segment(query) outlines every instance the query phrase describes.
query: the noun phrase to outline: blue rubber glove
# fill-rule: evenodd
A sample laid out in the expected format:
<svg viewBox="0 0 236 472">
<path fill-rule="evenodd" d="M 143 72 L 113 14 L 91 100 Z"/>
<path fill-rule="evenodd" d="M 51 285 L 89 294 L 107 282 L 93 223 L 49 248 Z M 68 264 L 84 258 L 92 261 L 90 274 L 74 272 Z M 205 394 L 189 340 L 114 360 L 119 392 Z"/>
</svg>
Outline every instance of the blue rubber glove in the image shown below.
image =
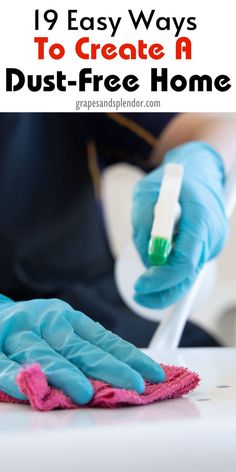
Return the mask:
<svg viewBox="0 0 236 472">
<path fill-rule="evenodd" d="M 148 269 L 137 281 L 135 287 L 135 300 L 140 304 L 152 308 L 165 308 L 180 299 L 193 284 L 199 272 L 205 263 L 219 254 L 225 242 L 227 234 L 227 222 L 224 204 L 224 169 L 220 156 L 207 144 L 200 142 L 190 142 L 174 149 L 166 154 L 162 165 L 145 177 L 137 184 L 134 194 L 132 217 L 133 231 L 133 238 L 137 249 L 144 263 Z M 164 165 L 171 162 L 184 165 L 184 176 L 180 199 L 182 214 L 177 227 L 177 233 L 175 237 L 175 243 L 166 265 L 157 267 L 150 267 L 148 260 L 148 245 L 153 219 L 153 210 L 157 200 L 163 176 Z"/>
<path fill-rule="evenodd" d="M 100 324 L 93 321 L 81 312 L 75 310 L 68 304 L 58 299 L 45 300 L 41 299 L 22 302 L 15 302 L 0 294 L 0 390 L 18 399 L 25 399 L 15 383 L 15 379 L 21 365 L 38 362 L 47 376 L 50 384 L 60 389 L 78 404 L 84 404 L 90 401 L 93 395 L 93 388 L 88 377 L 105 381 L 114 386 L 122 388 L 136 390 L 139 394 L 144 391 L 144 378 L 156 383 L 164 381 L 165 375 L 163 369 L 155 362 L 132 345 L 103 328 Z"/>
</svg>

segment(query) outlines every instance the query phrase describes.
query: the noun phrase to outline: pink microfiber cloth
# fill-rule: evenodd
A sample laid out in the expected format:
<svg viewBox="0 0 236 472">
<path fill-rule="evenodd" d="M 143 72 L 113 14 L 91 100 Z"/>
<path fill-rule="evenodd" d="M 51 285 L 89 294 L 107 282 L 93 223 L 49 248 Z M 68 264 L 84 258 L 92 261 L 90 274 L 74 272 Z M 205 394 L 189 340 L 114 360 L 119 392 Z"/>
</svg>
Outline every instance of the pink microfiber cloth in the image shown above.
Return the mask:
<svg viewBox="0 0 236 472">
<path fill-rule="evenodd" d="M 160 384 L 153 384 L 146 381 L 146 388 L 143 394 L 139 394 L 134 391 L 115 388 L 101 381 L 91 380 L 94 388 L 94 396 L 92 400 L 86 407 L 91 407 L 114 408 L 123 406 L 138 405 L 143 405 L 162 400 L 180 397 L 192 390 L 198 385 L 200 380 L 198 375 L 183 367 L 179 367 L 162 365 L 166 375 L 166 381 Z M 82 407 L 74 404 L 62 391 L 48 385 L 47 379 L 39 364 L 33 364 L 23 368 L 17 376 L 17 383 L 22 393 L 28 398 L 28 402 L 17 400 L 0 391 L 0 401 L 14 403 L 29 403 L 34 409 L 42 411 L 48 411 L 59 408 L 68 409 Z"/>
</svg>

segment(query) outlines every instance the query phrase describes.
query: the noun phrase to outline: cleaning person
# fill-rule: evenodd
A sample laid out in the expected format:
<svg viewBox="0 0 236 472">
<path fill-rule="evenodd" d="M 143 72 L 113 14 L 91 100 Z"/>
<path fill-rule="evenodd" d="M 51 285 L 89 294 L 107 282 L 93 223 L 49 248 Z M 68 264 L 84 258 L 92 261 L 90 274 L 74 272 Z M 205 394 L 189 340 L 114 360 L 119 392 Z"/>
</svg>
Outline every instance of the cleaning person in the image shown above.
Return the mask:
<svg viewBox="0 0 236 472">
<path fill-rule="evenodd" d="M 190 288 L 205 262 L 218 255 L 228 235 L 223 196 L 225 173 L 233 160 L 236 141 L 236 115 L 174 114 L 35 114 L 0 114 L 0 293 L 0 389 L 18 399 L 24 398 L 16 386 L 15 379 L 21 365 L 38 361 L 52 385 L 58 387 L 78 403 L 85 404 L 92 398 L 93 390 L 88 377 L 104 380 L 112 385 L 143 392 L 145 378 L 157 383 L 164 380 L 163 369 L 132 345 L 146 346 L 156 328 L 156 324 L 139 318 L 126 307 L 119 296 L 114 282 L 113 269 L 114 262 L 108 246 L 99 195 L 99 175 L 104 167 L 123 160 L 139 166 L 148 173 L 135 189 L 132 215 L 134 242 L 148 270 L 136 283 L 136 300 L 145 306 L 164 307 L 175 302 Z M 166 162 L 184 165 L 184 177 L 180 197 L 182 212 L 175 244 L 167 263 L 163 266 L 151 268 L 148 259 L 148 246 L 154 209 Z M 217 346 L 216 341 L 200 329 L 188 323 L 182 341 L 182 345 Z"/>
</svg>

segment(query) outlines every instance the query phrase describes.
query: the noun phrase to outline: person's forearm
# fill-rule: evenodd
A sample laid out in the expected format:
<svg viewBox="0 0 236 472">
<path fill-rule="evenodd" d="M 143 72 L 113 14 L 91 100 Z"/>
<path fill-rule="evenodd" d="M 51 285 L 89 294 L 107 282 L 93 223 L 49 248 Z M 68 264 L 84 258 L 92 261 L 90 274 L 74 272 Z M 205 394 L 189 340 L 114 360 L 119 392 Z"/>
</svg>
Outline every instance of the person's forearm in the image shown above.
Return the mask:
<svg viewBox="0 0 236 472">
<path fill-rule="evenodd" d="M 161 163 L 165 152 L 179 145 L 189 141 L 197 140 L 206 142 L 212 146 L 221 156 L 224 162 L 226 171 L 230 169 L 232 163 L 236 158 L 236 113 L 219 114 L 213 113 L 212 114 L 206 113 L 185 113 L 175 116 L 162 133 L 157 142 L 156 148 L 154 150 L 151 157 L 151 161 L 152 165 L 159 164 Z"/>
</svg>

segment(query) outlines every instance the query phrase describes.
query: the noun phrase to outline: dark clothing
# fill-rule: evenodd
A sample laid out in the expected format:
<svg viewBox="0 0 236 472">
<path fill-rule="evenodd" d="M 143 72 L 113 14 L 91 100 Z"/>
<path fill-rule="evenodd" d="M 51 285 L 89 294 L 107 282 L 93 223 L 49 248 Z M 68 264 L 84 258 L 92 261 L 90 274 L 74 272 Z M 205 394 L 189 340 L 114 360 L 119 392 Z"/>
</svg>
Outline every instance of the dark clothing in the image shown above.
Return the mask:
<svg viewBox="0 0 236 472">
<path fill-rule="evenodd" d="M 110 252 L 94 191 L 87 155 L 87 144 L 90 139 L 95 139 L 100 165 L 105 166 L 122 160 L 134 163 L 147 170 L 151 146 L 132 131 L 114 121 L 105 114 L 23 114 L 0 114 L 0 291 L 17 301 L 22 299 L 59 297 L 70 303 L 73 307 L 82 311 L 108 328 L 139 346 L 146 346 L 156 327 L 155 323 L 141 319 L 128 309 L 118 295 L 113 276 L 113 259 Z M 172 114 L 126 114 L 128 118 L 136 122 L 157 137 L 171 118 Z M 183 340 L 182 345 L 211 345 L 215 342 L 199 328 L 196 336 L 189 324 L 185 331 L 189 335 Z"/>
</svg>

